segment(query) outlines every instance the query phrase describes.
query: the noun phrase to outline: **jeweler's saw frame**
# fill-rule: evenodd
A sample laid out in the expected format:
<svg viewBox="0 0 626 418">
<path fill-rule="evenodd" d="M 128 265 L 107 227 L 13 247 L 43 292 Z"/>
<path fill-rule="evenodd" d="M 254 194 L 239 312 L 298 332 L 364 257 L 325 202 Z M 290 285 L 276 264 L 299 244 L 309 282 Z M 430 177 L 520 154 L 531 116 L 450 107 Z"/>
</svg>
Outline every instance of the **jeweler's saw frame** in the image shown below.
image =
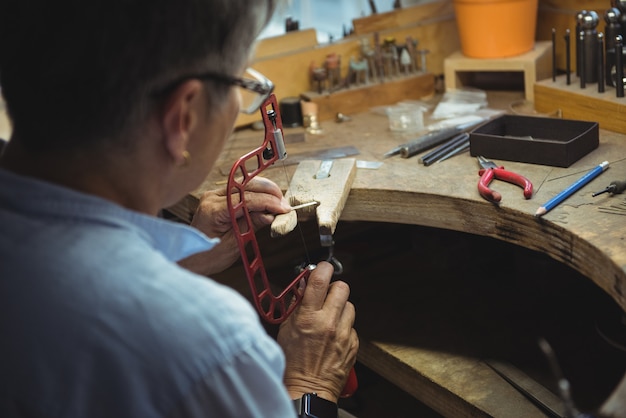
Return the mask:
<svg viewBox="0 0 626 418">
<path fill-rule="evenodd" d="M 227 184 L 228 198 L 227 202 L 235 236 L 238 244 L 247 278 L 252 292 L 253 301 L 257 310 L 264 320 L 272 324 L 282 323 L 291 313 L 303 297 L 297 290 L 299 283 L 308 278 L 314 266 L 310 265 L 304 269 L 277 295 L 273 294 L 270 285 L 259 248 L 250 214 L 245 198 L 245 190 L 247 185 L 252 179 L 277 161 L 285 159 L 286 154 L 282 131 L 282 122 L 278 112 L 276 97 L 273 93 L 262 106 L 261 111 L 265 128 L 265 136 L 263 144 L 258 148 L 246 154 L 238 159 L 231 169 Z M 252 171 L 247 167 L 253 166 Z M 237 215 L 242 215 L 238 220 Z"/>
<path fill-rule="evenodd" d="M 227 184 L 227 205 L 234 233 L 241 255 L 243 264 L 252 294 L 253 302 L 262 319 L 272 324 L 282 323 L 290 315 L 300 302 L 304 295 L 297 290 L 302 280 L 307 280 L 315 266 L 311 264 L 307 266 L 277 295 L 273 294 L 259 248 L 250 214 L 245 197 L 245 190 L 247 185 L 252 179 L 277 161 L 283 160 L 287 157 L 282 130 L 282 124 L 275 95 L 271 94 L 261 108 L 261 112 L 265 128 L 265 135 L 263 144 L 258 148 L 244 155 L 236 161 L 231 169 Z M 348 397 L 353 395 L 358 386 L 358 381 L 353 367 L 350 372 L 342 393 L 340 397 Z M 255 168 L 249 170 L 245 163 Z M 237 218 L 238 213 L 241 217 Z"/>
</svg>

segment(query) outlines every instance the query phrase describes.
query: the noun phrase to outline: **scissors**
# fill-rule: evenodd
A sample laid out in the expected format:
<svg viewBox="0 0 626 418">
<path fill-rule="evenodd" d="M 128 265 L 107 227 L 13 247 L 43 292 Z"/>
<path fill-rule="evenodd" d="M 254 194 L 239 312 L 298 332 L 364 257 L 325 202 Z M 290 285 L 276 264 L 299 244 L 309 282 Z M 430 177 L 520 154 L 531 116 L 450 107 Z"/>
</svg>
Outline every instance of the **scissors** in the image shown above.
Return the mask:
<svg viewBox="0 0 626 418">
<path fill-rule="evenodd" d="M 477 158 L 481 168 L 478 173 L 481 177 L 478 184 L 478 190 L 481 196 L 487 200 L 497 204 L 502 198 L 501 194 L 490 189 L 489 185 L 494 178 L 518 185 L 524 189 L 523 193 L 525 198 L 529 200 L 532 196 L 533 190 L 533 184 L 525 177 L 513 172 L 505 170 L 503 166 L 499 166 L 487 159 L 479 155 Z"/>
</svg>

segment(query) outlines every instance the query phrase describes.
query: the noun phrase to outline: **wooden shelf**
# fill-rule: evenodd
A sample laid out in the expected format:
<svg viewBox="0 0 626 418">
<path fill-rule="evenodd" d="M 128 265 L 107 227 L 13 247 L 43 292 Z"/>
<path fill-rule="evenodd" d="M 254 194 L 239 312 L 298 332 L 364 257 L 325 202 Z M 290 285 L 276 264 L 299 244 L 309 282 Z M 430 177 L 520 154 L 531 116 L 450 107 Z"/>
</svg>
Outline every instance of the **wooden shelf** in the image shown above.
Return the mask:
<svg viewBox="0 0 626 418">
<path fill-rule="evenodd" d="M 435 91 L 435 76 L 430 73 L 420 73 L 410 76 L 403 76 L 386 80 L 381 83 L 372 83 L 348 88 L 331 93 L 305 92 L 301 96 L 304 100 L 315 102 L 318 106 L 318 117 L 319 121 L 334 119 L 338 113 L 349 115 L 366 111 L 375 106 L 391 105 L 404 100 L 429 98 L 433 96 Z"/>
<path fill-rule="evenodd" d="M 607 86 L 604 93 L 597 93 L 597 83 L 588 83 L 585 89 L 581 89 L 578 78 L 572 73 L 570 86 L 566 84 L 566 75 L 558 76 L 554 82 L 552 78 L 535 83 L 534 89 L 535 97 L 535 109 L 539 112 L 546 113 L 560 110 L 563 118 L 598 122 L 601 129 L 605 129 L 621 133 L 626 133 L 626 126 L 624 119 L 626 112 L 626 98 L 616 98 L 614 88 Z"/>
<path fill-rule="evenodd" d="M 472 72 L 484 72 L 519 71 L 524 73 L 524 78 L 525 98 L 530 101 L 534 101 L 534 93 L 533 88 L 535 81 L 550 77 L 551 73 L 551 42 L 545 41 L 535 43 L 534 49 L 524 54 L 517 56 L 504 58 L 488 59 L 471 58 L 464 55 L 459 51 L 455 52 L 444 60 L 444 74 L 446 85 L 446 89 L 452 90 L 463 87 L 466 81 L 463 73 Z"/>
</svg>

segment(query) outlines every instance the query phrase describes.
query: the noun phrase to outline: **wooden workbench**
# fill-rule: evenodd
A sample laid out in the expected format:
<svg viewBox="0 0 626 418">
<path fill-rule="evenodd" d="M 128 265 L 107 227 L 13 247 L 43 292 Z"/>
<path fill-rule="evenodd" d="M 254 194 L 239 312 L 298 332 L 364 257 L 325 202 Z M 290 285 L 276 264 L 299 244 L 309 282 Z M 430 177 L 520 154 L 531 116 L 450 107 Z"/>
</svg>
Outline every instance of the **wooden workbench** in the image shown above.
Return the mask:
<svg viewBox="0 0 626 418">
<path fill-rule="evenodd" d="M 285 130 L 290 157 L 317 150 L 352 145 L 358 149 L 357 160 L 384 162 L 378 169 L 358 169 L 341 221 L 347 224 L 363 221 L 394 225 L 415 225 L 462 232 L 492 238 L 545 255 L 569 267 L 584 277 L 611 302 L 626 312 L 626 262 L 624 216 L 605 214 L 598 208 L 623 201 L 623 197 L 605 194 L 592 199 L 591 193 L 602 189 L 612 181 L 626 179 L 626 136 L 601 130 L 600 147 L 567 168 L 562 168 L 502 161 L 506 168 L 525 175 L 536 186 L 532 200 L 524 200 L 518 187 L 497 180 L 492 186 L 503 195 L 501 204 L 496 206 L 482 199 L 476 191 L 478 164 L 468 153 L 428 167 L 419 164 L 417 157 L 382 159 L 382 154 L 408 138 L 395 136 L 389 131 L 386 117 L 370 112 L 351 116 L 353 120 L 343 123 L 327 122 L 323 124 L 324 134 L 315 136 L 306 134 L 302 142 L 302 129 Z M 407 297 L 396 298 L 403 302 L 397 305 L 388 300 L 371 300 L 381 294 L 353 281 L 352 285 L 360 294 L 357 317 L 363 318 L 358 329 L 361 338 L 360 361 L 445 416 L 542 416 L 540 411 L 494 373 L 480 357 L 424 343 L 419 333 L 434 333 L 415 325 L 433 320 L 418 306 L 443 295 L 427 295 L 428 287 L 416 289 L 416 306 L 411 307 Z M 218 164 L 201 188 L 171 210 L 183 219 L 192 213 L 198 196 L 203 190 L 215 188 L 226 179 L 230 164 L 243 154 L 262 142 L 263 133 L 246 130 L 237 132 L 227 144 Z M 611 163 L 607 172 L 540 219 L 533 216 L 537 208 L 604 159 Z M 296 165 L 268 169 L 264 174 L 275 181 L 285 190 Z M 521 94 L 500 93 L 490 95 L 490 103 L 496 100 L 498 108 L 519 100 Z M 398 284 L 398 293 L 418 282 L 417 267 L 404 266 L 409 279 Z M 462 331 L 448 343 L 457 346 L 468 331 Z M 293 245 L 274 244 L 276 248 L 293 251 Z M 388 252 L 382 251 L 392 265 L 394 261 Z M 488 344 L 496 344 L 498 338 L 493 336 Z M 385 278 L 385 286 L 394 286 Z M 370 236 L 374 243 L 380 237 Z M 358 310 L 369 306 L 368 312 Z"/>
</svg>

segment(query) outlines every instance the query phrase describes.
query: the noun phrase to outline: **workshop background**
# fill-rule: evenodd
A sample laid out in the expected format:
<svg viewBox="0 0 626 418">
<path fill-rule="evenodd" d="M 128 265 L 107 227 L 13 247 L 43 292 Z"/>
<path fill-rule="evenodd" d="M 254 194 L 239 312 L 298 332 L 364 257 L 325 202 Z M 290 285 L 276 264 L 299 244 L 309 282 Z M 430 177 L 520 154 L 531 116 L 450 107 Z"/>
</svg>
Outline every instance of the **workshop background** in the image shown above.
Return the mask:
<svg viewBox="0 0 626 418">
<path fill-rule="evenodd" d="M 422 346 L 469 356 L 488 358 L 504 351 L 514 354 L 508 359 L 521 369 L 530 364 L 543 371 L 531 377 L 554 393 L 558 393 L 557 379 L 538 344 L 537 336 L 541 335 L 553 343 L 556 356 L 572 386 L 572 393 L 578 407 L 584 410 L 595 410 L 607 397 L 626 371 L 625 346 L 621 324 L 621 311 L 611 299 L 579 273 L 545 255 L 489 238 L 459 232 L 408 225 L 381 224 L 372 222 L 341 222 L 335 239 L 342 244 L 336 250 L 336 255 L 343 263 L 345 271 L 341 278 L 351 284 L 353 301 L 357 309 L 357 324 L 388 321 L 392 342 L 401 331 L 394 328 L 394 321 L 378 310 L 377 300 L 395 300 L 398 305 L 421 306 L 422 315 L 414 317 L 415 327 L 405 331 L 422 334 Z M 273 38 L 284 34 L 287 20 L 295 21 L 300 31 L 315 29 L 312 52 L 304 56 L 319 61 L 332 50 L 355 51 L 355 46 L 346 47 L 346 31 L 360 30 L 353 20 L 393 11 L 398 6 L 424 5 L 429 8 L 417 30 L 420 47 L 429 49 L 428 70 L 437 76 L 437 94 L 444 91 L 444 59 L 460 49 L 452 1 L 290 0 L 285 2 L 261 37 L 270 45 Z M 385 417 L 394 418 L 422 417 L 436 418 L 440 415 L 358 362 L 359 389 L 353 397 L 342 400 L 340 404 L 345 410 L 361 418 Z M 535 41 L 550 41 L 553 28 L 562 34 L 570 26 L 574 31 L 576 11 L 582 9 L 603 11 L 611 7 L 609 0 L 539 0 Z M 297 96 L 307 87 L 309 61 L 300 58 L 303 76 L 298 78 L 292 74 L 299 71 L 291 65 L 275 64 L 262 41 L 255 67 L 271 78 L 284 81 L 277 86 L 277 97 Z M 301 262 L 293 251 L 301 245 L 297 237 L 296 242 L 288 240 L 260 245 L 271 250 L 265 254 L 269 276 L 290 277 L 289 269 Z M 474 73 L 463 81 L 472 87 L 506 91 L 524 91 L 524 74 L 514 71 L 491 72 L 487 69 Z M 216 278 L 250 295 L 239 265 Z M 313 224 L 305 223 L 302 232 L 313 242 L 317 233 Z M 374 294 L 371 287 L 360 287 L 359 283 L 382 281 Z M 560 68 L 564 68 L 565 53 L 559 53 L 556 59 Z M 240 127 L 250 123 L 250 119 L 241 119 Z M 386 335 L 375 335 L 376 339 L 385 341 Z M 281 67 L 289 67 L 289 74 L 284 73 Z M 392 29 L 387 35 L 397 34 Z"/>
</svg>

